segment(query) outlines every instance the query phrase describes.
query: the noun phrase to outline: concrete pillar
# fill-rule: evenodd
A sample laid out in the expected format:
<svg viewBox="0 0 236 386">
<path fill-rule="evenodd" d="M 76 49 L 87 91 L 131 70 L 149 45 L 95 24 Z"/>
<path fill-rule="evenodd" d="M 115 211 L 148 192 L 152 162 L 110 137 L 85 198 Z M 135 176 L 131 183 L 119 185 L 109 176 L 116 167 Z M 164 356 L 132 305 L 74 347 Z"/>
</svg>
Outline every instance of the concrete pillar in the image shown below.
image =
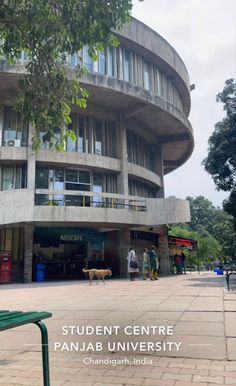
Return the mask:
<svg viewBox="0 0 236 386">
<path fill-rule="evenodd" d="M 154 171 L 160 176 L 161 182 L 161 187 L 157 193 L 157 198 L 164 198 L 165 194 L 164 189 L 164 174 L 163 159 L 163 155 L 162 144 L 156 144 L 153 152 L 154 162 Z"/>
<path fill-rule="evenodd" d="M 162 226 L 162 232 L 159 236 L 159 250 L 158 250 L 160 258 L 160 262 L 161 273 L 168 275 L 170 274 L 170 262 L 169 255 L 168 236 L 168 227 L 166 226 Z"/>
<path fill-rule="evenodd" d="M 0 105 L 0 146 L 3 146 L 3 130 L 4 114 L 4 106 Z"/>
<path fill-rule="evenodd" d="M 32 282 L 32 275 L 33 257 L 33 253 L 34 233 L 34 226 L 32 225 L 25 225 L 24 230 L 24 282 L 27 283 Z"/>
<path fill-rule="evenodd" d="M 34 130 L 32 126 L 30 124 L 29 126 L 28 144 L 28 148 L 27 167 L 27 188 L 30 189 L 35 189 L 35 174 L 36 170 L 35 151 L 32 150 L 32 138 L 34 134 Z"/>
<path fill-rule="evenodd" d="M 124 115 L 121 113 L 119 116 L 119 123 L 117 141 L 117 153 L 118 157 L 121 161 L 121 171 L 118 176 L 117 179 L 118 194 L 123 194 L 127 196 L 129 192 L 128 185 L 128 181 L 127 160 L 127 143 L 126 128 Z"/>
<path fill-rule="evenodd" d="M 119 269 L 120 277 L 123 278 L 127 278 L 128 276 L 127 257 L 130 247 L 130 230 L 126 228 L 118 231 L 118 241 L 119 261 Z"/>
</svg>

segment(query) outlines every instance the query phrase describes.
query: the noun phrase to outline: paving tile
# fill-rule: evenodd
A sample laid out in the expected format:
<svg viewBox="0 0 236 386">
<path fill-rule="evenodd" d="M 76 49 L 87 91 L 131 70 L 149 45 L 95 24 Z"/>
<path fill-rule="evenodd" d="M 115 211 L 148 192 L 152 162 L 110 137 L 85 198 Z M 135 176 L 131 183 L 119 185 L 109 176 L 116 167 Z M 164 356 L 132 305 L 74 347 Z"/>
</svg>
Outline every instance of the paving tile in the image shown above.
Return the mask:
<svg viewBox="0 0 236 386">
<path fill-rule="evenodd" d="M 197 382 L 195 383 L 201 382 L 205 382 L 219 384 L 223 384 L 224 382 L 224 377 L 220 376 L 208 376 L 194 375 L 193 378 L 193 382 Z"/>
<path fill-rule="evenodd" d="M 203 322 L 207 322 L 218 323 L 222 322 L 223 324 L 224 320 L 223 313 L 221 312 L 206 312 L 208 311 L 202 312 L 189 312 L 187 311 L 182 314 L 180 318 L 181 321 L 190 321 L 199 322 L 197 321 Z"/>
<path fill-rule="evenodd" d="M 198 275 L 192 274 L 163 278 L 157 283 L 139 281 L 132 283 L 126 280 L 112 280 L 105 286 L 89 286 L 87 282 L 74 282 L 10 285 L 4 291 L 7 301 L 7 308 L 27 310 L 43 308 L 53 312 L 53 318 L 45 322 L 49 329 L 51 378 L 53 386 L 124 386 L 193 386 L 203 386 L 231 384 L 235 374 L 235 362 L 227 361 L 227 354 L 229 359 L 235 359 L 234 341 L 231 321 L 233 317 L 231 310 L 225 312 L 225 324 L 228 335 L 226 356 L 226 342 L 223 333 L 223 294 L 226 298 L 225 302 L 232 308 L 233 297 L 223 291 L 224 281 L 210 273 Z M 53 348 L 53 340 L 77 341 L 79 336 L 63 338 L 61 329 L 62 325 L 80 325 L 103 326 L 108 324 L 121 326 L 174 325 L 174 333 L 173 337 L 145 336 L 138 337 L 145 341 L 156 339 L 164 342 L 172 340 L 182 342 L 180 352 L 155 352 L 148 355 L 129 352 L 127 356 L 131 361 L 130 365 L 121 364 L 116 366 L 106 364 L 98 365 L 92 364 L 85 366 L 83 360 L 86 356 L 103 359 L 107 358 L 118 359 L 124 358 L 125 353 L 119 352 L 113 354 L 109 353 L 55 352 Z M 39 333 L 35 331 L 35 326 L 26 325 L 15 331 L 1 332 L 5 348 L 0 347 L 0 370 L 4 372 L 4 377 L 0 377 L 0 384 L 8 386 L 42 386 L 41 356 L 40 345 L 29 348 L 27 344 L 38 344 Z M 137 366 L 132 363 L 134 357 L 151 359 L 152 363 Z M 84 342 L 98 340 L 99 336 L 83 337 Z M 121 335 L 115 338 L 127 341 L 136 339 Z M 107 342 L 108 337 L 102 337 L 103 341 Z"/>
<path fill-rule="evenodd" d="M 236 310 L 236 301 L 234 301 L 226 300 L 224 303 L 224 310 L 227 311 L 231 311 L 235 312 Z"/>
<path fill-rule="evenodd" d="M 236 337 L 236 312 L 225 312 L 225 328 L 226 336 L 229 337 Z"/>
<path fill-rule="evenodd" d="M 193 321 L 189 322 L 178 322 L 175 326 L 175 334 L 194 335 L 219 336 L 223 337 L 225 332 L 224 330 L 224 326 L 223 322 L 221 323 L 202 322 L 198 321 L 197 322 Z"/>
<path fill-rule="evenodd" d="M 226 339 L 227 347 L 227 355 L 229 360 L 233 360 L 236 361 L 236 338 L 228 338 Z"/>
</svg>

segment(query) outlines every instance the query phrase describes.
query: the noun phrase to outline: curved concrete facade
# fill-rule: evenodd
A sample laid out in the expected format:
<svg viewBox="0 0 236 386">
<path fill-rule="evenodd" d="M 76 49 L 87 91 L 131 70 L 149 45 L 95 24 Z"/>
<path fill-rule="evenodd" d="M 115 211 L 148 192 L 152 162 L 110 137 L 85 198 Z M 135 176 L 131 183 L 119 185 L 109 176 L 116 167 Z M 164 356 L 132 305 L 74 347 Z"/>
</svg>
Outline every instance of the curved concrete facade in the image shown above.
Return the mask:
<svg viewBox="0 0 236 386">
<path fill-rule="evenodd" d="M 74 69 L 80 55 L 88 72 L 81 80 L 82 85 L 88 89 L 90 94 L 87 109 L 82 111 L 75 108 L 72 112 L 72 129 L 76 132 L 77 140 L 66 144 L 64 152 L 57 152 L 44 143 L 36 153 L 31 149 L 32 128 L 26 126 L 12 108 L 19 75 L 24 74 L 25 56 L 14 66 L 8 66 L 4 60 L 0 60 L 0 135 L 1 139 L 0 154 L 0 198 L 1 250 L 11 250 L 17 274 L 29 282 L 35 278 L 34 264 L 41 253 L 46 262 L 53 264 L 61 256 L 71 262 L 77 256 L 76 264 L 83 257 L 88 265 L 92 260 L 93 250 L 98 250 L 99 259 L 112 268 L 116 275 L 126 276 L 126 257 L 129 244 L 133 240 L 141 257 L 144 245 L 156 244 L 161 258 L 161 270 L 168 274 L 169 268 L 167 237 L 167 224 L 190 221 L 188 201 L 164 198 L 164 175 L 182 165 L 192 153 L 194 144 L 192 127 L 188 119 L 190 104 L 189 78 L 185 65 L 174 49 L 157 33 L 136 19 L 132 19 L 130 23 L 117 33 L 121 44 L 117 49 L 109 47 L 99 54 L 97 62 L 93 62 L 89 56 L 86 47 L 79 53 L 68 58 L 70 77 L 74 76 Z M 76 240 L 70 233 L 77 234 L 77 244 L 66 245 L 69 238 Z M 51 236 L 51 241 L 43 235 L 46 228 Z M 61 228 L 61 235 L 57 241 L 55 236 Z"/>
</svg>

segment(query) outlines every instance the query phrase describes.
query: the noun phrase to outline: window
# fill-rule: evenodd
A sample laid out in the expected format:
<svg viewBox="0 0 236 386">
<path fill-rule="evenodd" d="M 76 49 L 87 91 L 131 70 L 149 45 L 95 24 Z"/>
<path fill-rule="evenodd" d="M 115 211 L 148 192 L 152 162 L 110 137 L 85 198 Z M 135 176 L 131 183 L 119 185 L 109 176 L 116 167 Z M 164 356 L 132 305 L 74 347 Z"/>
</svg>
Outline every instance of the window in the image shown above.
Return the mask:
<svg viewBox="0 0 236 386">
<path fill-rule="evenodd" d="M 27 61 L 28 60 L 28 56 L 26 52 L 24 51 L 22 51 L 20 57 L 21 60 L 23 61 Z"/>
<path fill-rule="evenodd" d="M 101 155 L 102 155 L 102 142 L 103 137 L 102 132 L 103 134 L 102 125 L 102 121 L 100 121 L 96 120 L 95 122 L 94 139 L 94 154 Z"/>
<path fill-rule="evenodd" d="M 145 61 L 143 64 L 143 85 L 146 90 L 150 90 L 150 77 L 149 73 L 150 69 L 148 64 Z"/>
<path fill-rule="evenodd" d="M 117 193 L 117 175 L 115 174 L 111 174 L 109 173 L 105 174 L 106 187 L 105 191 L 109 193 Z"/>
<path fill-rule="evenodd" d="M 49 187 L 49 170 L 48 168 L 38 167 L 36 170 L 36 181 L 35 185 L 36 189 L 48 189 Z"/>
<path fill-rule="evenodd" d="M 27 126 L 23 121 L 21 116 L 12 109 L 14 108 L 7 106 L 5 106 L 4 111 L 3 134 L 3 145 L 8 146 L 12 146 L 16 147 L 23 146 L 27 146 L 28 142 L 28 128 Z"/>
<path fill-rule="evenodd" d="M 99 64 L 98 72 L 102 74 L 105 74 L 106 72 L 106 62 L 105 51 L 100 51 L 98 55 L 98 66 Z"/>
<path fill-rule="evenodd" d="M 4 165 L 0 166 L 2 178 L 1 179 L 1 190 L 6 190 L 21 189 L 26 188 L 26 169 L 25 165 Z"/>
<path fill-rule="evenodd" d="M 90 172 L 88 171 L 73 169 L 66 169 L 66 190 L 71 190 L 86 191 L 90 191 Z"/>
<path fill-rule="evenodd" d="M 84 118 L 83 116 L 79 116 L 79 127 L 78 144 L 78 151 L 82 153 L 85 152 L 85 131 L 84 122 Z"/>
<path fill-rule="evenodd" d="M 64 190 L 64 170 L 62 169 L 56 168 L 54 169 L 53 178 L 53 189 L 56 190 Z M 62 195 L 53 195 L 53 200 L 55 205 L 59 206 L 63 206 L 64 204 L 64 196 Z"/>
<path fill-rule="evenodd" d="M 74 68 L 78 65 L 78 57 L 77 53 L 73 53 L 72 55 L 71 53 L 69 60 L 70 58 L 69 62 L 70 66 Z"/>
<path fill-rule="evenodd" d="M 115 123 L 113 122 L 106 122 L 105 120 L 104 125 L 105 123 L 104 134 L 105 140 L 104 138 L 105 144 L 104 149 L 105 154 L 103 155 L 110 157 L 116 157 L 116 136 Z"/>
<path fill-rule="evenodd" d="M 158 68 L 156 68 L 156 93 L 159 94 L 160 94 L 160 76 Z"/>
<path fill-rule="evenodd" d="M 153 170 L 153 154 L 152 145 L 148 142 L 142 137 L 138 134 L 133 131 L 129 130 L 127 130 L 127 142 L 128 162 L 130 162 L 139 165 L 150 170 Z"/>
<path fill-rule="evenodd" d="M 136 196 L 148 198 L 155 198 L 156 196 L 156 189 L 151 186 L 152 185 L 145 184 L 136 180 L 132 179 L 129 179 L 129 194 L 132 196 Z"/>
<path fill-rule="evenodd" d="M 78 139 L 77 134 L 78 128 L 78 124 L 77 120 L 78 116 L 77 114 L 71 114 L 71 123 L 68 127 L 68 129 L 74 131 L 75 134 L 77 138 L 74 142 L 71 138 L 66 139 L 68 140 L 67 141 L 66 147 L 67 151 L 76 151 L 77 149 L 77 141 Z"/>
<path fill-rule="evenodd" d="M 126 81 L 130 81 L 130 75 L 131 71 L 130 66 L 130 52 L 126 50 L 124 50 L 124 57 L 123 55 L 124 61 L 124 67 L 123 71 L 124 75 L 124 80 Z"/>
<path fill-rule="evenodd" d="M 107 74 L 110 76 L 114 76 L 114 58 L 113 49 L 112 47 L 108 47 L 107 50 Z"/>
<path fill-rule="evenodd" d="M 101 173 L 94 173 L 93 176 L 93 192 L 97 192 L 101 193 L 103 190 L 103 174 Z M 102 202 L 102 197 L 96 196 L 94 196 L 93 199 L 93 205 L 94 207 L 99 206 Z"/>
<path fill-rule="evenodd" d="M 86 69 L 91 72 L 93 71 L 93 63 L 92 59 L 89 54 L 88 49 L 88 48 L 86 45 L 83 49 L 83 64 Z"/>
<path fill-rule="evenodd" d="M 86 191 L 90 191 L 91 190 L 90 185 L 90 173 L 89 171 L 73 169 L 66 169 L 66 190 Z M 73 196 L 66 195 L 65 198 L 66 206 L 90 206 L 90 197 L 85 195 L 77 196 L 73 195 Z"/>
<path fill-rule="evenodd" d="M 10 190 L 14 189 L 14 166 L 5 166 L 3 167 L 2 176 L 2 190 Z"/>
</svg>

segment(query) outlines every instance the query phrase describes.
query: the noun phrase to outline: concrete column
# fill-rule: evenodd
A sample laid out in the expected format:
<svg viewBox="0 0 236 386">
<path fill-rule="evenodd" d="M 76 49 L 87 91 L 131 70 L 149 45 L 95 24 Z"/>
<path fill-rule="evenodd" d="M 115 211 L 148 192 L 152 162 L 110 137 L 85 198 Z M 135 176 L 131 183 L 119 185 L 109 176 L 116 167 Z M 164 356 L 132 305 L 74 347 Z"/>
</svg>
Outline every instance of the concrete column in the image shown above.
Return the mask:
<svg viewBox="0 0 236 386">
<path fill-rule="evenodd" d="M 159 250 L 160 262 L 161 273 L 168 275 L 170 274 L 170 262 L 169 255 L 168 236 L 168 230 L 167 226 L 162 226 L 162 231 L 163 233 L 159 235 Z"/>
<path fill-rule="evenodd" d="M 34 130 L 32 126 L 30 124 L 29 126 L 28 145 L 27 167 L 27 188 L 30 189 L 35 189 L 35 174 L 36 170 L 35 151 L 32 150 L 32 138 L 34 134 Z"/>
<path fill-rule="evenodd" d="M 4 106 L 0 105 L 0 146 L 3 146 L 3 130 L 4 114 Z"/>
<path fill-rule="evenodd" d="M 130 230 L 126 228 L 118 231 L 118 241 L 119 261 L 119 267 L 120 277 L 123 278 L 127 278 L 128 274 L 127 263 L 127 257 L 130 247 Z"/>
<path fill-rule="evenodd" d="M 117 179 L 118 194 L 123 194 L 127 196 L 129 192 L 128 185 L 128 181 L 127 160 L 127 139 L 126 132 L 125 119 L 123 114 L 121 113 L 119 116 L 118 130 L 117 141 L 117 153 L 118 157 L 121 161 L 121 171 L 118 176 Z"/>
<path fill-rule="evenodd" d="M 165 194 L 164 189 L 164 174 L 163 159 L 163 155 L 162 144 L 156 144 L 153 152 L 154 162 L 154 170 L 160 177 L 161 183 L 162 185 L 160 189 L 157 194 L 157 198 L 164 198 Z"/>
<path fill-rule="evenodd" d="M 27 283 L 32 282 L 32 274 L 33 256 L 33 252 L 34 232 L 34 226 L 32 225 L 26 225 L 24 228 L 24 282 Z"/>
</svg>

